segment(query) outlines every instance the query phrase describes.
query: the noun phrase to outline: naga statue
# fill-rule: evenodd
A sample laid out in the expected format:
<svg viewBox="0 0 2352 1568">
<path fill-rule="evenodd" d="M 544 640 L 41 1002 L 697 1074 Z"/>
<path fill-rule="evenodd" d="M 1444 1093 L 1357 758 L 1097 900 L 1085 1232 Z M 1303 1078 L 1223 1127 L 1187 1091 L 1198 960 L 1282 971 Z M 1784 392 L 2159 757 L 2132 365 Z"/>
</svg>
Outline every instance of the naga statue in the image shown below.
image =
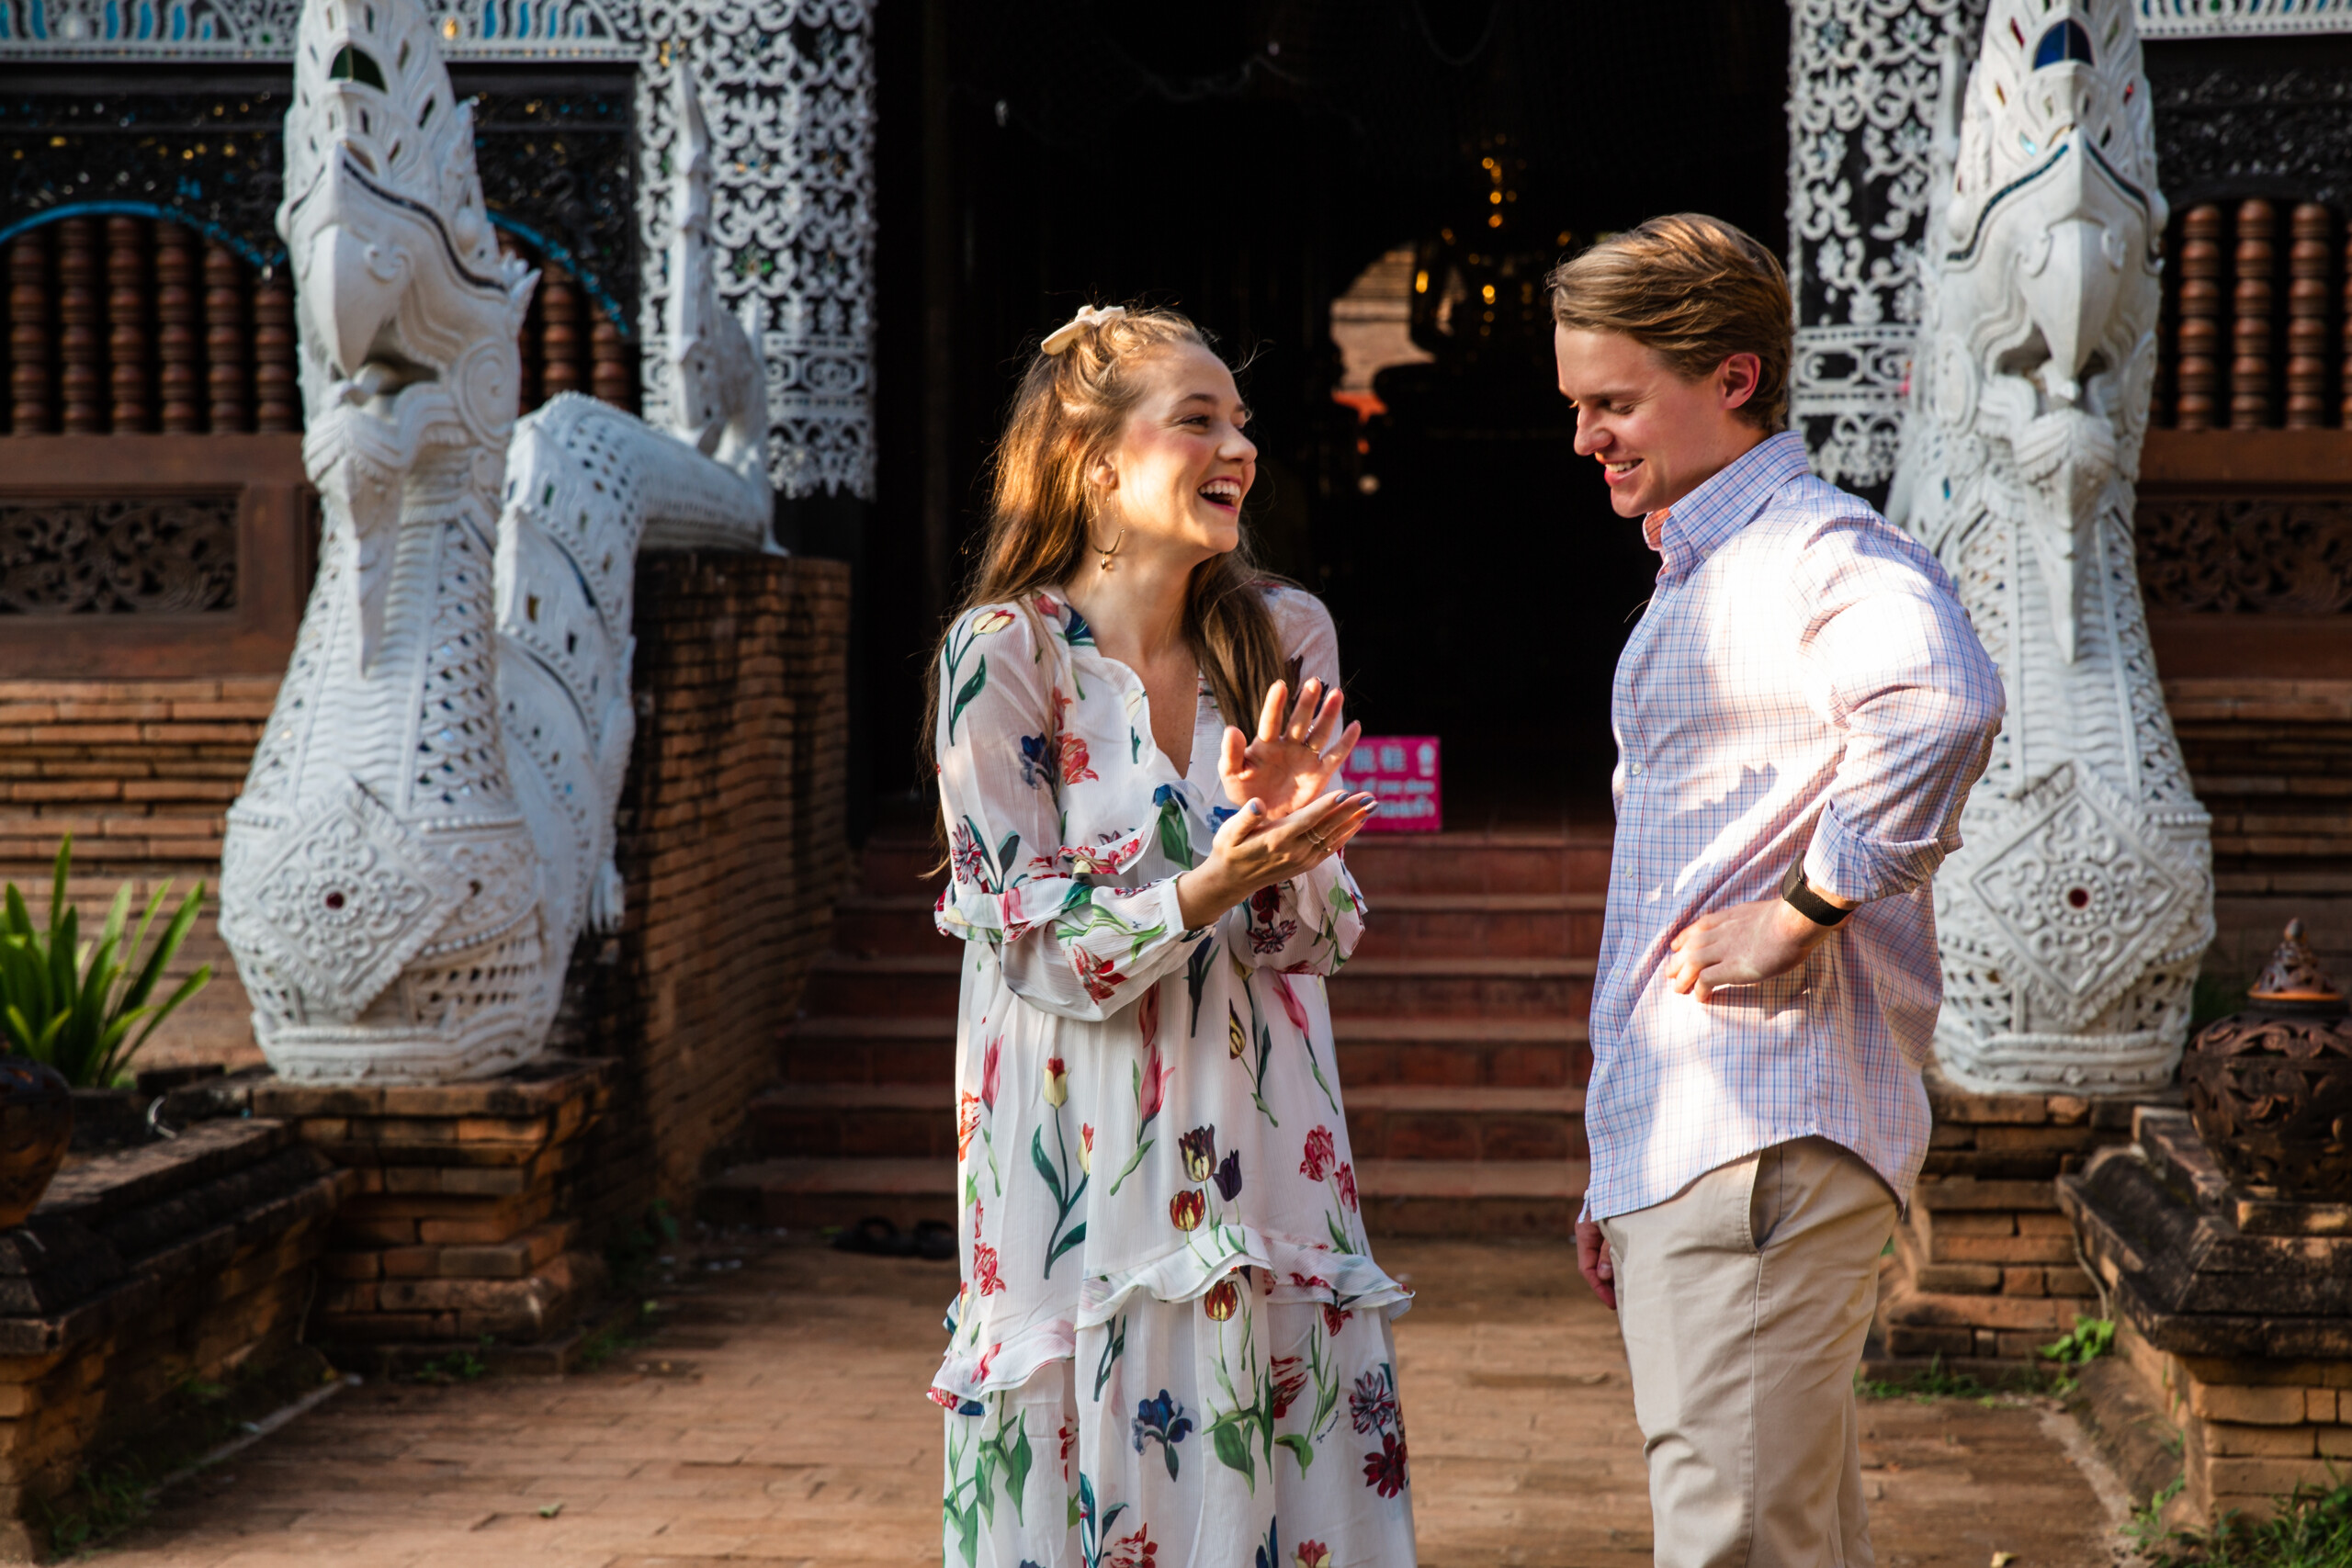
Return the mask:
<svg viewBox="0 0 2352 1568">
<path fill-rule="evenodd" d="M 1944 998 L 1936 1040 L 1944 1070 L 1962 1086 L 1984 1091 L 2124 1092 L 2168 1083 L 2184 1045 L 2198 963 L 2213 932 L 2209 816 L 2194 797 L 2158 684 L 2136 570 L 2132 504 L 2154 374 L 2165 199 L 2157 189 L 2150 108 L 2132 0 L 1993 0 L 1979 60 L 1962 91 L 1957 58 L 1947 62 L 1934 185 L 1940 203 L 1921 254 L 1923 308 L 1902 455 L 1887 512 L 1939 553 L 2006 682 L 2008 720 L 1961 820 L 1964 843 L 1935 880 Z"/>
<path fill-rule="evenodd" d="M 772 517 L 757 437 L 763 411 L 729 402 L 741 387 L 705 374 L 702 425 L 683 440 L 584 399 L 559 399 L 517 428 L 518 332 L 537 276 L 498 246 L 476 171 L 471 111 L 456 96 L 419 0 L 305 0 L 297 39 L 295 103 L 287 115 L 285 197 L 277 217 L 296 286 L 306 467 L 324 513 L 317 577 L 276 704 L 229 821 L 221 873 L 221 930 L 253 1001 L 255 1037 L 274 1067 L 289 1080 L 430 1083 L 488 1076 L 543 1050 L 573 942 L 592 906 L 608 920 L 619 911 L 610 826 L 629 739 L 629 584 L 649 514 L 678 518 L 680 544 L 762 547 Z M 707 319 L 715 299 L 705 234 L 679 247 L 701 264 L 705 338 L 741 327 Z M 694 347 L 714 367 L 751 350 Z"/>
</svg>

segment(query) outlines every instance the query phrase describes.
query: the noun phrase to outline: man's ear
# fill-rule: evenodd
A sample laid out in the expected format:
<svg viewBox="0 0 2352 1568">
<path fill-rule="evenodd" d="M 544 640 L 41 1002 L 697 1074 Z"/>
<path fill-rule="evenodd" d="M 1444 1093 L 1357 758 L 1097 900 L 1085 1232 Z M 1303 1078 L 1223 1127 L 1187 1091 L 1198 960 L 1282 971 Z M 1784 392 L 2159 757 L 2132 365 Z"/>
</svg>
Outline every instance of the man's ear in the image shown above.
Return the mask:
<svg viewBox="0 0 2352 1568">
<path fill-rule="evenodd" d="M 1744 405 L 1756 394 L 1760 381 L 1760 357 L 1753 353 L 1740 352 L 1728 355 L 1718 368 L 1716 381 L 1726 410 L 1736 409 Z"/>
</svg>

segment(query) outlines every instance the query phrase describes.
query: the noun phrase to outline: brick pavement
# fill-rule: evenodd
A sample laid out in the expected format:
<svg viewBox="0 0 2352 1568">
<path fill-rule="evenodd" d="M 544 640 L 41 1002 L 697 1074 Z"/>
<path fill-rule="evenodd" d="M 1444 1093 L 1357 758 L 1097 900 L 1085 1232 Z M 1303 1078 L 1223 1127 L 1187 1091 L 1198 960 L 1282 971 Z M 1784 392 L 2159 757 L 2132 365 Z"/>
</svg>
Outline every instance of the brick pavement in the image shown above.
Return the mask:
<svg viewBox="0 0 2352 1568">
<path fill-rule="evenodd" d="M 675 1308 L 658 1337 L 596 1371 L 557 1382 L 492 1380 L 451 1386 L 368 1385 L 341 1395 L 171 1495 L 150 1520 L 107 1554 L 115 1568 L 908 1568 L 938 1562 L 936 1416 L 920 1395 L 938 1343 L 937 1319 L 954 1280 L 949 1265 L 855 1258 L 791 1243 L 757 1251 L 736 1268 L 695 1268 L 662 1293 Z M 1383 1259 L 1415 1281 L 1422 1302 L 1399 1325 L 1400 1372 L 1411 1424 L 1422 1562 L 1430 1568 L 1634 1564 L 1649 1553 L 1648 1511 L 1622 1354 L 1609 1315 L 1580 1291 L 1566 1249 L 1526 1243 L 1391 1242 Z M 2032 1408 L 1893 1401 L 1866 1406 L 1866 1456 L 1881 1561 L 1888 1568 L 1984 1568 L 1996 1550 L 2018 1552 L 2015 1568 L 2097 1568 L 2108 1562 L 2099 1506 Z"/>
</svg>

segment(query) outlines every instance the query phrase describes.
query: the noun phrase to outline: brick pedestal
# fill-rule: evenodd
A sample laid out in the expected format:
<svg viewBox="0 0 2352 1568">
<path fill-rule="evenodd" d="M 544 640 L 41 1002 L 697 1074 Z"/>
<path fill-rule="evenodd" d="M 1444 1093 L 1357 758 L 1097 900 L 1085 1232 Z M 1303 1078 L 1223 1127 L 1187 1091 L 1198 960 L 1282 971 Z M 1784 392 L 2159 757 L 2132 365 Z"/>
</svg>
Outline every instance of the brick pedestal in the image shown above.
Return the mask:
<svg viewBox="0 0 2352 1568">
<path fill-rule="evenodd" d="M 2132 1429 L 2131 1406 L 2151 1406 L 2177 1430 L 2181 1491 L 2172 1518 L 2199 1524 L 2233 1508 L 2264 1517 L 2271 1499 L 2304 1485 L 2330 1489 L 2352 1462 L 2352 1209 L 2257 1201 L 2230 1188 L 2183 1111 L 2143 1109 L 2136 1121 L 2134 1148 L 2106 1151 L 2058 1184 L 2061 1197 L 2119 1319 L 2119 1368 L 2130 1375 L 2093 1385 L 2093 1429 L 2121 1438 Z"/>
<path fill-rule="evenodd" d="M 2063 1095 L 1981 1095 L 1961 1090 L 1930 1068 L 1927 1081 L 1935 1122 L 1931 1144 L 1909 1213 L 1896 1230 L 1896 1252 L 1883 1280 L 1878 1325 L 1887 1359 L 1897 1364 L 1939 1359 L 1945 1367 L 1999 1376 L 2030 1364 L 2038 1348 L 2071 1330 L 2075 1316 L 2098 1314 L 2097 1290 L 2079 1266 L 2072 1226 L 2060 1208 L 2054 1182 L 2098 1150 L 2128 1137 L 2132 1104 Z"/>
<path fill-rule="evenodd" d="M 301 1316 L 331 1214 L 352 1180 L 275 1122 L 242 1119 L 198 1124 L 173 1141 L 73 1161 L 24 1226 L 0 1236 L 0 1561 L 33 1561 L 47 1544 L 51 1521 L 70 1518 L 82 1502 L 78 1477 L 108 1472 L 128 1453 L 132 1484 L 145 1485 L 220 1442 L 224 1419 L 261 1414 L 318 1382 L 319 1359 L 300 1347 Z"/>
<path fill-rule="evenodd" d="M 312 1338 L 343 1364 L 364 1369 L 494 1340 L 530 1346 L 564 1335 L 603 1280 L 603 1261 L 585 1244 L 574 1199 L 583 1134 L 600 1118 L 609 1098 L 610 1064 L 552 1058 L 489 1080 L 436 1087 L 320 1087 L 263 1079 L 251 1091 L 254 1113 L 290 1121 L 301 1139 L 357 1176 L 357 1190 L 338 1213 L 322 1264 L 323 1279 L 312 1317 Z"/>
</svg>

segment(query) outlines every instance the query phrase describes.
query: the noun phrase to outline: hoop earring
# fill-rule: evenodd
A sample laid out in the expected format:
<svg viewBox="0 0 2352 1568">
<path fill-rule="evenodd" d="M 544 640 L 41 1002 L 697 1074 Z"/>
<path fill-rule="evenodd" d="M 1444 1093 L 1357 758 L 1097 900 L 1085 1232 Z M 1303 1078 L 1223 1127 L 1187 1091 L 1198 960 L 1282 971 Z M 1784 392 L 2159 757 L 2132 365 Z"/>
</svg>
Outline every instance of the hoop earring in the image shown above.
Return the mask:
<svg viewBox="0 0 2352 1568">
<path fill-rule="evenodd" d="M 1114 545 L 1107 548 L 1092 546 L 1091 536 L 1088 541 L 1089 547 L 1095 550 L 1102 558 L 1098 570 L 1106 573 L 1114 570 L 1113 558 L 1123 545 L 1126 530 L 1123 526 Z"/>
</svg>

